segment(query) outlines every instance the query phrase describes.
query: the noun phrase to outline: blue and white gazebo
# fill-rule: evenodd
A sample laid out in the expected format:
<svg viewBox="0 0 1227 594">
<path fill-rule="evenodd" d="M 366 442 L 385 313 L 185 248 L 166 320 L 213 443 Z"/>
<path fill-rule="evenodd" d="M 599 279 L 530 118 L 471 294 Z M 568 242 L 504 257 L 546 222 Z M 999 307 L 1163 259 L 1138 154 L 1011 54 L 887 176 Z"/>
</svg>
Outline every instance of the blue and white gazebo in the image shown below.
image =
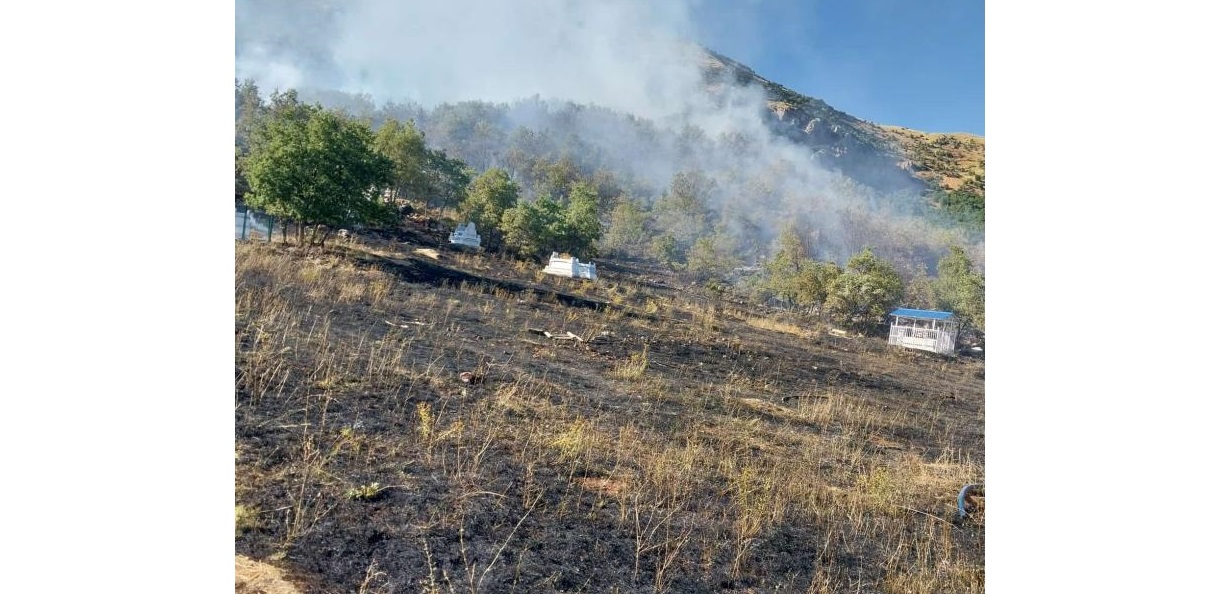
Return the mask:
<svg viewBox="0 0 1227 594">
<path fill-rule="evenodd" d="M 955 350 L 959 324 L 957 319 L 952 312 L 899 308 L 890 313 L 892 320 L 888 344 L 929 351 L 941 354 L 952 354 Z"/>
</svg>

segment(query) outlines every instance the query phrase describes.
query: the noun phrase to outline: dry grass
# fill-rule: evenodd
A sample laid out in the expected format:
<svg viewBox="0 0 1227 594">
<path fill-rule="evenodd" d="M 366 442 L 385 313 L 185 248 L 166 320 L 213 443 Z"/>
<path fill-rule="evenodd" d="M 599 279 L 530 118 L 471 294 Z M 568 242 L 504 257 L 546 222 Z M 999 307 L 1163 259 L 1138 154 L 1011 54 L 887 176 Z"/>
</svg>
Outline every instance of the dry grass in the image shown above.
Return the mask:
<svg viewBox="0 0 1227 594">
<path fill-rule="evenodd" d="M 804 328 L 794 324 L 756 316 L 751 316 L 744 320 L 746 324 L 752 327 L 788 334 L 802 338 L 809 339 L 814 337 L 817 333 L 812 329 Z"/>
<path fill-rule="evenodd" d="M 300 594 L 302 591 L 286 580 L 282 571 L 271 565 L 254 560 L 242 555 L 235 555 L 235 594 Z"/>
<path fill-rule="evenodd" d="M 888 348 L 828 349 L 796 322 L 716 313 L 663 290 L 651 292 L 614 277 L 586 289 L 614 304 L 600 312 L 567 306 L 556 297 L 486 283 L 405 284 L 391 270 L 359 264 L 335 253 L 303 254 L 267 246 L 240 244 L 236 258 L 236 550 L 256 558 L 271 559 L 320 591 L 456 591 L 612 591 L 983 592 L 983 518 L 956 523 L 953 500 L 962 484 L 983 481 L 983 365 L 902 354 Z M 580 335 L 586 342 L 554 343 L 524 330 L 543 327 Z M 464 255 L 466 267 L 515 270 L 481 255 Z M 462 370 L 480 375 L 481 383 L 459 382 Z M 521 282 L 534 283 L 535 271 L 526 268 Z"/>
<path fill-rule="evenodd" d="M 632 353 L 627 360 L 616 364 L 613 371 L 613 376 L 618 379 L 625 380 L 633 380 L 641 378 L 644 374 L 647 368 L 649 360 L 647 348 L 645 347 L 640 353 Z"/>
<path fill-rule="evenodd" d="M 912 160 L 929 164 L 929 170 L 915 172 L 920 178 L 939 182 L 945 190 L 956 190 L 965 181 L 972 179 L 976 175 L 985 175 L 985 137 L 964 133 L 930 133 L 894 126 L 877 126 L 889 140 L 898 144 Z"/>
</svg>

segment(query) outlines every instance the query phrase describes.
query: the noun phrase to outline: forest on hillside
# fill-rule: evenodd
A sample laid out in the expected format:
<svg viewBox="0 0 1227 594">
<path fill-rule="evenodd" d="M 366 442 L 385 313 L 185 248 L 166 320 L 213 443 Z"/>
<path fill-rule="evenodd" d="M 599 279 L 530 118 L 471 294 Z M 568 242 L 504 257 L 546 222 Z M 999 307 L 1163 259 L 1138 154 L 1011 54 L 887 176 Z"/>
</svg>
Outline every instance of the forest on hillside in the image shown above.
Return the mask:
<svg viewBox="0 0 1227 594">
<path fill-rule="evenodd" d="M 904 306 L 955 310 L 983 329 L 983 227 L 917 192 L 883 192 L 815 163 L 803 147 L 753 126 L 716 130 L 699 126 L 700 119 L 658 122 L 596 106 L 531 98 L 512 103 L 464 102 L 425 107 L 412 103 L 375 104 L 369 96 L 331 91 L 275 91 L 266 94 L 251 81 L 236 81 L 236 198 L 277 210 L 279 204 L 269 183 L 252 183 L 261 171 L 286 171 L 258 158 L 274 143 L 292 143 L 297 127 L 276 125 L 299 120 L 305 132 L 311 119 L 327 116 L 357 128 L 358 141 L 383 160 L 365 165 L 387 168 L 365 182 L 374 193 L 351 190 L 361 200 L 334 212 L 352 216 L 369 204 L 398 205 L 399 211 L 371 209 L 364 223 L 394 226 L 397 216 L 414 207 L 476 222 L 489 248 L 528 259 L 563 250 L 579 255 L 653 260 L 689 274 L 720 291 L 733 288 L 781 306 L 835 309 L 841 290 L 845 301 L 866 301 L 852 294 L 874 293 L 881 307 L 850 304 L 849 326 L 879 320 L 884 307 Z M 282 208 L 277 215 L 338 228 L 347 224 L 341 219 Z M 839 281 L 841 274 L 854 269 L 876 282 Z M 302 198 L 283 188 L 284 205 Z M 281 179 L 277 183 L 306 186 L 306 182 Z"/>
</svg>

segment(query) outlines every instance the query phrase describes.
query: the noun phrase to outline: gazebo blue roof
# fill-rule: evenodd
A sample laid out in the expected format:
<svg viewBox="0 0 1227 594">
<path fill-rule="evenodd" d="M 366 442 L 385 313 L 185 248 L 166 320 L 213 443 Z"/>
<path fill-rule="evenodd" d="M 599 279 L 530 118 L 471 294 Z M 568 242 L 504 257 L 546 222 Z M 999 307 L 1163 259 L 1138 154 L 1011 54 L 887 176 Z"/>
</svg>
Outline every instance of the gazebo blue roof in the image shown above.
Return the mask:
<svg viewBox="0 0 1227 594">
<path fill-rule="evenodd" d="M 893 311 L 888 315 L 908 318 L 932 320 L 946 320 L 951 318 L 955 315 L 951 312 L 901 308 Z"/>
</svg>

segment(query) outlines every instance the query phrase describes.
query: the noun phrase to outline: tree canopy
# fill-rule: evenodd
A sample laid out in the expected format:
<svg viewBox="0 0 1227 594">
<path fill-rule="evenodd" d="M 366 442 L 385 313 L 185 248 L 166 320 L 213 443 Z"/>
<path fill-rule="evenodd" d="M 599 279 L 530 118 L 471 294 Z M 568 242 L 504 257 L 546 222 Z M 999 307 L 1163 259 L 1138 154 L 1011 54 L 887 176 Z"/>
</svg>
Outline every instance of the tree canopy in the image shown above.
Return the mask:
<svg viewBox="0 0 1227 594">
<path fill-rule="evenodd" d="M 561 226 L 564 214 L 563 206 L 557 201 L 547 196 L 543 196 L 532 202 L 525 202 L 505 211 L 500 228 L 506 239 L 506 245 L 514 252 L 524 258 L 533 258 L 542 256 L 554 251 L 560 251 L 558 245 L 562 231 Z"/>
<path fill-rule="evenodd" d="M 934 288 L 939 307 L 957 314 L 965 323 L 978 330 L 983 331 L 985 322 L 985 304 L 984 299 L 985 283 L 984 276 L 974 272 L 971 260 L 964 249 L 953 244 L 949 249 L 949 253 L 938 262 L 938 275 Z"/>
<path fill-rule="evenodd" d="M 376 132 L 373 139 L 374 148 L 393 163 L 392 197 L 405 199 L 424 196 L 430 192 L 429 178 L 426 173 L 427 149 L 424 139 L 411 122 L 405 123 L 391 119 L 385 121 Z"/>
<path fill-rule="evenodd" d="M 356 224 L 380 225 L 390 222 L 395 214 L 379 199 L 383 190 L 393 182 L 393 162 L 373 149 L 371 130 L 364 124 L 318 106 L 298 103 L 295 96 L 274 95 L 272 109 L 253 130 L 249 153 L 241 165 L 251 188 L 245 198 L 247 204 L 275 216 L 295 221 L 305 226 L 324 226 L 338 228 Z"/>
<path fill-rule="evenodd" d="M 500 228 L 506 239 L 506 245 L 523 257 L 540 257 L 554 251 L 565 252 L 581 258 L 588 258 L 595 255 L 597 242 L 601 236 L 601 228 L 598 216 L 598 195 L 595 186 L 588 182 L 579 181 L 572 183 L 566 204 L 547 195 L 541 196 L 531 203 L 525 202 L 505 211 Z"/>
<path fill-rule="evenodd" d="M 562 234 L 560 247 L 581 258 L 588 258 L 594 256 L 596 243 L 600 239 L 602 231 L 599 218 L 599 194 L 595 184 L 584 181 L 578 181 L 571 184 L 566 211 L 563 216 Z"/>
<path fill-rule="evenodd" d="M 807 262 L 810 262 L 807 249 L 796 225 L 789 224 L 782 229 L 778 238 L 780 248 L 765 267 L 767 288 L 776 298 L 789 304 L 799 304 L 802 300 L 799 294 L 798 279 Z"/>
<path fill-rule="evenodd" d="M 474 179 L 469 185 L 464 199 L 459 206 L 459 213 L 462 219 L 474 222 L 481 233 L 488 236 L 487 243 L 495 248 L 500 244 L 501 238 L 497 237 L 497 233 L 506 211 L 514 207 L 518 202 L 520 188 L 511 178 L 506 170 L 499 168 L 490 168 Z"/>
<path fill-rule="evenodd" d="M 609 227 L 602 236 L 601 247 L 604 252 L 624 256 L 640 256 L 647 252 L 652 236 L 648 226 L 650 218 L 648 210 L 637 200 L 624 196 L 617 199 L 610 215 Z"/>
<path fill-rule="evenodd" d="M 378 152 L 390 159 L 394 165 L 393 171 L 392 198 L 397 199 L 411 199 L 418 200 L 427 205 L 456 206 L 463 197 L 465 188 L 470 182 L 469 172 L 464 162 L 448 157 L 444 151 L 428 148 L 424 137 L 411 121 L 403 122 L 393 119 L 387 119 L 374 135 L 374 146 Z"/>
<path fill-rule="evenodd" d="M 818 262 L 808 256 L 809 250 L 801 232 L 796 224 L 787 224 L 781 232 L 779 238 L 780 247 L 776 254 L 765 266 L 766 275 L 764 288 L 778 299 L 790 305 L 817 306 L 826 301 L 834 282 L 842 272 L 837 265 L 831 262 Z"/>
<path fill-rule="evenodd" d="M 833 321 L 842 326 L 866 332 L 872 331 L 883 323 L 886 316 L 903 297 L 904 289 L 902 279 L 889 263 L 875 256 L 870 248 L 866 248 L 850 259 L 845 269 L 833 282 L 824 308 Z"/>
</svg>

